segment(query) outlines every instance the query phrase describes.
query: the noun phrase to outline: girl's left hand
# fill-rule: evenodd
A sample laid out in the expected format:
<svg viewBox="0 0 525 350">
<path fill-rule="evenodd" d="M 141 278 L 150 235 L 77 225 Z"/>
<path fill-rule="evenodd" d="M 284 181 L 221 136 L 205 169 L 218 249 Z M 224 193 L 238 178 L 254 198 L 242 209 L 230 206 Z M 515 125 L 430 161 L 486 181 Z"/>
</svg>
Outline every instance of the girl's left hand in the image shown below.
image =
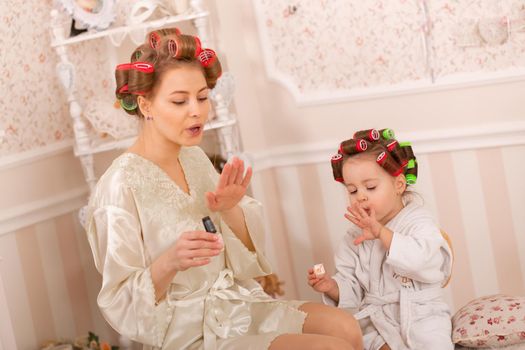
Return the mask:
<svg viewBox="0 0 525 350">
<path fill-rule="evenodd" d="M 347 219 L 362 229 L 362 234 L 355 239 L 354 242 L 355 245 L 361 244 L 364 240 L 373 240 L 378 238 L 381 232 L 382 226 L 376 219 L 375 212 L 372 207 L 368 213 L 357 201 L 350 207 L 346 207 L 349 213 L 345 213 L 345 218 Z"/>
<path fill-rule="evenodd" d="M 205 195 L 208 209 L 213 212 L 229 210 L 236 206 L 238 203 L 244 196 L 251 179 L 252 173 L 251 166 L 246 171 L 246 175 L 244 175 L 244 163 L 241 159 L 234 157 L 231 162 L 226 164 L 223 169 L 215 192 L 207 192 Z"/>
</svg>

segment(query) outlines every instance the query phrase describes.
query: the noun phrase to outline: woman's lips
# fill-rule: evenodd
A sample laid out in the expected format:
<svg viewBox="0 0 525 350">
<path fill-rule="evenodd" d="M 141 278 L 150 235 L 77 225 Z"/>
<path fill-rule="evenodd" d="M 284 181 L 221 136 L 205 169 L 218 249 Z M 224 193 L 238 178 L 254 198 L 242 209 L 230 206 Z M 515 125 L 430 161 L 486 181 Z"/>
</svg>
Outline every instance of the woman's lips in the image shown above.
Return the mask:
<svg viewBox="0 0 525 350">
<path fill-rule="evenodd" d="M 191 136 L 196 136 L 200 135 L 203 130 L 203 125 L 201 124 L 196 124 L 187 129 Z"/>
</svg>

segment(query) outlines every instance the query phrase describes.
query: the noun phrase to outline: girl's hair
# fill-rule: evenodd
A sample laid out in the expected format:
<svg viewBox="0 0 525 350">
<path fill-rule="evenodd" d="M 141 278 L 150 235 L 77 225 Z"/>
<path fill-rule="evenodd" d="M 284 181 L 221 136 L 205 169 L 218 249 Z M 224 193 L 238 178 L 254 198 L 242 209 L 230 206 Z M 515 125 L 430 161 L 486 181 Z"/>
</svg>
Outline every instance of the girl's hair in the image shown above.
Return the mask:
<svg viewBox="0 0 525 350">
<path fill-rule="evenodd" d="M 343 182 L 342 168 L 345 161 L 350 158 L 357 157 L 371 157 L 392 176 L 397 176 L 404 173 L 408 185 L 415 184 L 417 179 L 417 172 L 418 166 L 410 142 L 398 142 L 392 129 L 383 129 L 379 130 L 373 129 L 359 131 L 355 133 L 352 139 L 346 140 L 341 143 L 337 154 L 332 157 L 331 161 L 334 179 L 339 182 Z"/>
<path fill-rule="evenodd" d="M 183 66 L 194 66 L 202 70 L 208 88 L 212 89 L 215 85 L 222 72 L 221 64 L 213 50 L 202 48 L 199 38 L 195 36 L 181 34 L 177 28 L 168 28 L 149 32 L 146 42 L 135 49 L 131 56 L 130 63 L 118 65 L 115 70 L 116 86 L 115 94 L 123 109 L 129 114 L 144 117 L 138 107 L 137 98 L 141 95 L 151 97 L 155 92 L 155 88 L 159 86 L 164 73 L 171 69 Z"/>
</svg>

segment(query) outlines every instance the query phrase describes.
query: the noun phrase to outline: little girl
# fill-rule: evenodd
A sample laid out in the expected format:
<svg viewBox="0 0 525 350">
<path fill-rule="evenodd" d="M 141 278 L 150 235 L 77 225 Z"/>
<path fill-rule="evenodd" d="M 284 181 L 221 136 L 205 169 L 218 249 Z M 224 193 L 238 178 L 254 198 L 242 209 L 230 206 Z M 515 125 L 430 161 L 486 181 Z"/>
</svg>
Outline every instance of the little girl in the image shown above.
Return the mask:
<svg viewBox="0 0 525 350">
<path fill-rule="evenodd" d="M 452 349 L 450 311 L 442 296 L 442 287 L 447 281 L 451 272 L 452 254 L 448 245 L 430 214 L 414 201 L 407 191 L 407 186 L 415 183 L 417 178 L 417 163 L 409 143 L 398 144 L 391 129 L 376 130 L 372 129 L 357 132 L 354 137 L 341 143 L 338 153 L 332 157 L 332 167 L 335 180 L 343 183 L 348 191 L 350 205 L 345 216 L 352 224 L 335 257 L 337 273 L 332 277 L 325 275 L 317 276 L 311 268 L 308 272 L 308 282 L 315 291 L 322 292 L 324 303 L 344 308 L 358 308 L 359 312 L 354 316 L 360 321 L 364 337 L 364 348 L 371 350 L 385 349 L 400 350 L 406 349 L 445 350 Z"/>
</svg>

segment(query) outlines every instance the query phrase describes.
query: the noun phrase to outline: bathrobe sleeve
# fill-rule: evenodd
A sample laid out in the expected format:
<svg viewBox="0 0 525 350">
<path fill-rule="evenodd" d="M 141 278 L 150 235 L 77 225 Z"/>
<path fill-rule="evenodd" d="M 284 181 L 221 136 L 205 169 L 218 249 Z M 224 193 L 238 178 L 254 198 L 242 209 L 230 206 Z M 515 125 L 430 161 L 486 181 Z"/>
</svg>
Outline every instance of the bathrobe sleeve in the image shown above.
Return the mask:
<svg viewBox="0 0 525 350">
<path fill-rule="evenodd" d="M 394 233 L 391 245 L 387 256 L 386 263 L 391 265 L 397 274 L 425 283 L 441 283 L 447 280 L 451 272 L 452 264 L 452 254 L 448 244 L 441 234 L 439 229 L 435 224 L 431 215 L 421 208 L 411 213 L 406 219 L 409 224 L 398 230 L 394 228 Z"/>
<path fill-rule="evenodd" d="M 271 274 L 272 270 L 270 265 L 264 254 L 265 239 L 263 211 L 261 203 L 249 196 L 245 196 L 238 204 L 242 210 L 247 228 L 250 236 L 255 247 L 255 252 L 250 251 L 244 244 L 235 234 L 222 218 L 220 220 L 220 230 L 223 236 L 225 247 L 226 261 L 227 265 L 233 272 L 236 279 L 244 280 L 266 275 Z M 196 159 L 202 162 L 211 180 L 210 191 L 214 191 L 219 180 L 219 175 L 205 153 L 199 147 L 194 147 L 192 150 Z"/>
<path fill-rule="evenodd" d="M 87 234 L 97 270 L 102 274 L 102 285 L 97 301 L 103 315 L 110 325 L 121 334 L 141 343 L 154 346 L 161 346 L 168 324 L 160 306 L 155 306 L 155 293 L 149 266 L 147 266 L 140 222 L 134 204 L 133 196 L 130 190 L 112 181 L 101 184 L 98 189 L 98 193 L 104 193 L 103 197 L 96 200 L 88 206 Z"/>
<path fill-rule="evenodd" d="M 342 308 L 357 308 L 360 304 L 363 297 L 363 289 L 356 275 L 357 271 L 362 271 L 362 267 L 357 252 L 358 247 L 353 244 L 354 237 L 350 231 L 344 236 L 344 241 L 340 245 L 335 257 L 336 274 L 333 277 L 337 283 L 339 290 L 339 299 L 338 304 L 324 293 L 322 297 L 325 304 L 335 306 Z"/>
</svg>

